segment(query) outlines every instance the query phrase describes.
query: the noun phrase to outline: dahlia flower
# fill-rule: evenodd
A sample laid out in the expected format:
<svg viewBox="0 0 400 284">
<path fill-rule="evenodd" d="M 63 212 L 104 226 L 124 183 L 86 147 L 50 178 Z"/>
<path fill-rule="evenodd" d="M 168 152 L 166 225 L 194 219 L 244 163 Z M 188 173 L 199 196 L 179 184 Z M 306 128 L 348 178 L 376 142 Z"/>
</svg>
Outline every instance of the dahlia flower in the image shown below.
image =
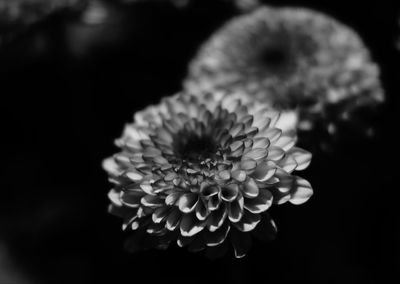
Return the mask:
<svg viewBox="0 0 400 284">
<path fill-rule="evenodd" d="M 158 105 L 151 106 L 135 114 L 133 123 L 126 125 L 122 137 L 116 140 L 116 144 L 122 151 L 104 161 L 103 166 L 114 186 L 109 193 L 111 213 L 123 218 L 123 230 L 133 231 L 127 243 L 129 249 L 134 250 L 154 247 L 165 248 L 172 242 L 188 247 L 190 251 L 199 251 L 207 248 L 210 255 L 217 255 L 225 251 L 229 242 L 233 245 L 236 257 L 243 257 L 251 244 L 250 234 L 267 239 L 274 237 L 276 226 L 266 211 L 274 204 L 281 204 L 288 201 L 294 204 L 301 204 L 308 200 L 313 192 L 309 182 L 291 173 L 296 170 L 303 170 L 310 164 L 311 153 L 294 146 L 297 140 L 293 131 L 284 132 L 278 127 L 281 123 L 279 113 L 262 104 L 240 99 L 241 95 L 220 93 L 208 94 L 198 97 L 183 93 L 165 99 Z"/>
<path fill-rule="evenodd" d="M 372 110 L 385 99 L 379 78 L 379 67 L 372 61 L 370 53 L 359 36 L 352 29 L 328 16 L 318 12 L 302 8 L 276 8 L 263 6 L 250 13 L 234 18 L 213 35 L 201 48 L 189 67 L 189 75 L 185 82 L 185 89 L 192 93 L 205 90 L 226 89 L 242 90 L 278 109 L 297 111 L 299 116 L 298 128 L 305 131 L 312 130 L 317 122 L 331 134 L 335 133 L 335 124 L 354 122 L 360 109 L 368 108 Z"/>
</svg>

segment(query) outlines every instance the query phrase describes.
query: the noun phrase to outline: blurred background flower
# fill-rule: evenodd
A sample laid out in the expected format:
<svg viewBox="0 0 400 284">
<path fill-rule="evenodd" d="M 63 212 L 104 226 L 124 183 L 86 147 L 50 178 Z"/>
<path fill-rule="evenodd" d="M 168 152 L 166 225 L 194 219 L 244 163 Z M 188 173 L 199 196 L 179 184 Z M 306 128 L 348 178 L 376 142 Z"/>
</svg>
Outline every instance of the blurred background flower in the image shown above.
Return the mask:
<svg viewBox="0 0 400 284">
<path fill-rule="evenodd" d="M 329 135 L 337 136 L 338 126 L 346 123 L 370 136 L 373 131 L 369 121 L 362 121 L 369 117 L 359 116 L 370 110 L 374 114 L 378 105 L 384 101 L 384 94 L 380 81 L 380 73 L 378 65 L 372 60 L 370 52 L 355 31 L 331 17 L 319 12 L 302 8 L 277 8 L 264 6 L 251 13 L 233 19 L 216 32 L 200 49 L 198 54 L 189 67 L 189 75 L 185 85 L 187 90 L 195 93 L 199 90 L 226 88 L 240 89 L 278 109 L 298 111 L 299 117 L 298 130 L 308 131 L 321 126 Z"/>
<path fill-rule="evenodd" d="M 6 43 L 16 36 L 16 33 L 20 33 L 34 23 L 43 19 L 50 14 L 62 9 L 82 9 L 88 0 L 54 0 L 50 1 L 46 0 L 2 0 L 0 3 L 0 45 Z"/>
</svg>

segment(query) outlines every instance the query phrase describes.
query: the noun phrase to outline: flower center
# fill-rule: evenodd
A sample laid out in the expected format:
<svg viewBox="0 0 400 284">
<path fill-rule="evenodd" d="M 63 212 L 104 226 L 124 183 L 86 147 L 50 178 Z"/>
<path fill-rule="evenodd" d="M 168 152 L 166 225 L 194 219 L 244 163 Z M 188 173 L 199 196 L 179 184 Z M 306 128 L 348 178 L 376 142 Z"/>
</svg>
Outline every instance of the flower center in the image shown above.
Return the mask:
<svg viewBox="0 0 400 284">
<path fill-rule="evenodd" d="M 174 143 L 174 152 L 182 159 L 192 161 L 200 161 L 205 160 L 210 158 L 214 158 L 217 153 L 217 145 L 212 137 L 207 135 L 199 135 L 195 133 L 185 133 L 179 132 L 177 134 L 177 138 Z"/>
<path fill-rule="evenodd" d="M 276 70 L 286 66 L 285 65 L 287 62 L 287 55 L 284 49 L 282 48 L 277 45 L 275 46 L 271 46 L 267 48 L 262 52 L 261 57 L 261 63 L 266 66 L 270 69 Z"/>
</svg>

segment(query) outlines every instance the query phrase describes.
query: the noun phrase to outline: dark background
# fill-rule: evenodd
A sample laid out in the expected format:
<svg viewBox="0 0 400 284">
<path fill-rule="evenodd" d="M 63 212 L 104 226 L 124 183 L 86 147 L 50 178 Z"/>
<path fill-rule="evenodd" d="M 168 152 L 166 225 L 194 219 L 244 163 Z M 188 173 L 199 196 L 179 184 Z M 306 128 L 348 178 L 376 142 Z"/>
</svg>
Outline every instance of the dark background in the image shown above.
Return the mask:
<svg viewBox="0 0 400 284">
<path fill-rule="evenodd" d="M 310 168 L 301 174 L 313 184 L 314 196 L 303 206 L 284 205 L 270 210 L 279 228 L 278 240 L 268 243 L 256 244 L 244 259 L 237 260 L 230 254 L 222 259 L 210 261 L 201 254 L 192 254 L 175 246 L 165 251 L 151 251 L 134 254 L 124 252 L 120 220 L 107 214 L 107 193 L 110 186 L 101 167 L 101 160 L 116 151 L 112 141 L 121 134 L 124 123 L 131 121 L 133 113 L 151 103 L 156 103 L 161 97 L 178 92 L 189 61 L 202 41 L 217 27 L 237 12 L 231 5 L 215 0 L 197 0 L 188 9 L 180 10 L 166 4 L 145 4 L 125 6 L 109 4 L 109 17 L 105 24 L 90 26 L 80 21 L 81 12 L 61 11 L 18 33 L 12 40 L 0 48 L 1 133 L 0 210 L 0 284 L 43 283 L 95 283 L 102 281 L 113 283 L 160 283 L 164 281 L 179 283 L 361 283 L 397 283 L 392 278 L 400 268 L 399 206 L 396 198 L 398 189 L 398 127 L 400 65 L 395 43 L 400 31 L 398 24 L 399 7 L 392 2 L 376 1 L 364 4 L 330 1 L 268 1 L 272 4 L 304 6 L 323 11 L 348 24 L 360 33 L 381 68 L 383 85 L 386 90 L 387 102 L 377 120 L 379 134 L 371 141 L 349 137 L 335 145 L 333 154 L 316 151 Z"/>
</svg>

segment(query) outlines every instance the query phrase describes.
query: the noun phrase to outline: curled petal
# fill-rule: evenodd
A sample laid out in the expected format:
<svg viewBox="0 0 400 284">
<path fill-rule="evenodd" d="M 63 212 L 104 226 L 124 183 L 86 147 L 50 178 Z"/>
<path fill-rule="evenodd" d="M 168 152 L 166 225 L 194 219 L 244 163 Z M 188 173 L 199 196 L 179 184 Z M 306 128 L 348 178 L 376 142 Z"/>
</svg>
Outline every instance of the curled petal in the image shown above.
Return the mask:
<svg viewBox="0 0 400 284">
<path fill-rule="evenodd" d="M 258 226 L 251 232 L 253 236 L 262 241 L 267 241 L 275 239 L 277 234 L 277 228 L 275 223 L 267 212 L 264 212 L 262 215 L 261 220 Z"/>
<path fill-rule="evenodd" d="M 292 156 L 288 155 L 286 155 L 285 158 L 278 162 L 278 164 L 282 169 L 288 173 L 290 173 L 296 169 L 298 165 L 296 161 Z"/>
<path fill-rule="evenodd" d="M 250 212 L 246 211 L 243 212 L 245 212 L 243 216 L 239 222 L 233 224 L 238 230 L 244 232 L 248 232 L 254 229 L 257 225 L 260 222 L 261 218 L 259 214 L 254 214 Z"/>
<path fill-rule="evenodd" d="M 291 155 L 295 160 L 298 165 L 296 168 L 296 170 L 303 170 L 308 167 L 311 161 L 312 155 L 311 153 L 300 148 L 295 147 L 288 151 L 287 155 Z"/>
<path fill-rule="evenodd" d="M 163 224 L 153 223 L 152 223 L 147 227 L 146 231 L 147 233 L 155 235 L 160 235 L 165 234 L 166 230 Z"/>
<path fill-rule="evenodd" d="M 282 159 L 285 155 L 285 151 L 282 149 L 278 147 L 274 146 L 270 146 L 269 149 L 268 159 L 274 161 L 278 161 Z"/>
<path fill-rule="evenodd" d="M 147 207 L 155 208 L 156 207 L 160 207 L 164 205 L 165 203 L 164 199 L 161 198 L 157 196 L 150 195 L 146 195 L 141 198 L 141 204 Z"/>
<path fill-rule="evenodd" d="M 167 206 L 162 206 L 164 207 L 157 208 L 152 215 L 152 219 L 154 223 L 160 223 L 165 220 L 168 216 L 171 209 L 171 208 Z"/>
<path fill-rule="evenodd" d="M 212 211 L 216 210 L 220 207 L 221 201 L 221 200 L 218 195 L 213 195 L 208 201 L 208 207 L 210 211 Z"/>
<path fill-rule="evenodd" d="M 216 186 L 202 186 L 200 191 L 203 197 L 208 198 L 215 195 L 219 193 L 219 188 Z"/>
<path fill-rule="evenodd" d="M 144 195 L 143 193 L 135 191 L 126 191 L 120 193 L 120 199 L 122 204 L 128 207 L 134 208 L 138 208 L 141 204 L 141 199 Z"/>
<path fill-rule="evenodd" d="M 222 187 L 221 190 L 221 199 L 227 202 L 231 202 L 237 198 L 239 191 L 239 187 L 236 183 L 232 183 Z"/>
<path fill-rule="evenodd" d="M 180 192 L 173 192 L 168 195 L 167 196 L 165 199 L 165 204 L 168 205 L 175 205 L 178 201 L 181 198 L 179 197 L 183 194 Z"/>
<path fill-rule="evenodd" d="M 291 195 L 290 202 L 297 205 L 305 202 L 312 196 L 313 192 L 311 185 L 308 181 L 299 177 L 295 177 L 295 179 L 293 187 L 291 191 Z"/>
<path fill-rule="evenodd" d="M 212 247 L 218 246 L 224 242 L 230 230 L 230 226 L 226 223 L 224 225 L 219 228 L 219 229 L 213 232 L 206 231 L 203 236 L 205 242 L 207 246 Z"/>
<path fill-rule="evenodd" d="M 282 149 L 286 152 L 292 148 L 295 144 L 296 143 L 296 139 L 294 137 L 287 135 L 282 135 L 274 144 L 274 146 L 276 146 Z"/>
<path fill-rule="evenodd" d="M 249 179 L 244 185 L 242 188 L 242 195 L 248 198 L 253 198 L 259 195 L 259 189 L 257 183 L 251 178 L 249 178 Z"/>
<path fill-rule="evenodd" d="M 151 195 L 155 195 L 154 194 L 153 188 L 151 184 L 147 182 L 144 182 L 140 184 L 140 188 L 147 194 Z"/>
<path fill-rule="evenodd" d="M 178 209 L 173 209 L 167 218 L 166 223 L 165 225 L 168 230 L 173 231 L 176 229 L 179 224 L 181 220 L 182 214 Z"/>
<path fill-rule="evenodd" d="M 241 258 L 245 256 L 247 252 L 250 248 L 252 244 L 251 238 L 249 234 L 250 233 L 239 232 L 236 230 L 232 230 L 231 235 L 231 241 L 234 249 L 235 257 L 237 258 Z"/>
<path fill-rule="evenodd" d="M 113 157 L 112 157 L 104 160 L 102 164 L 103 169 L 107 171 L 110 174 L 114 176 L 117 176 L 121 174 L 122 172 L 120 168 Z"/>
<path fill-rule="evenodd" d="M 192 212 L 195 208 L 197 204 L 198 200 L 198 195 L 193 193 L 187 193 L 189 194 L 184 194 L 180 197 L 179 202 L 179 209 L 184 213 L 188 213 Z"/>
<path fill-rule="evenodd" d="M 210 213 L 210 211 L 202 199 L 198 199 L 200 200 L 198 201 L 195 209 L 196 215 L 197 218 L 201 221 L 205 220 L 208 216 Z"/>
<path fill-rule="evenodd" d="M 198 233 L 203 230 L 206 224 L 205 222 L 199 222 L 195 216 L 194 214 L 184 214 L 180 223 L 180 231 L 182 236 L 186 237 L 190 237 Z"/>
<path fill-rule="evenodd" d="M 108 196 L 108 197 L 112 203 L 114 205 L 118 207 L 121 207 L 123 204 L 120 199 L 120 193 L 118 192 L 114 189 L 113 189 L 109 191 Z"/>
<path fill-rule="evenodd" d="M 270 145 L 270 140 L 268 138 L 264 137 L 258 137 L 254 139 L 254 142 L 253 147 L 256 148 L 262 148 L 267 149 Z"/>
<path fill-rule="evenodd" d="M 259 164 L 256 169 L 252 175 L 253 178 L 260 182 L 263 182 L 269 180 L 275 173 L 277 168 L 274 162 L 270 161 L 266 161 Z"/>
<path fill-rule="evenodd" d="M 227 209 L 225 205 L 223 204 L 221 204 L 218 209 L 210 214 L 208 218 L 207 227 L 210 232 L 214 232 L 219 228 L 221 227 L 225 220 L 227 216 Z"/>
<path fill-rule="evenodd" d="M 244 199 L 242 195 L 239 195 L 237 199 L 232 202 L 228 204 L 228 216 L 230 221 L 233 222 L 239 222 L 243 215 L 244 201 Z"/>
<path fill-rule="evenodd" d="M 239 182 L 244 182 L 246 179 L 247 175 L 245 171 L 243 170 L 237 170 L 232 172 L 232 178 Z"/>
<path fill-rule="evenodd" d="M 254 214 L 263 212 L 267 210 L 272 204 L 273 197 L 270 191 L 266 189 L 262 189 L 257 197 L 252 199 L 246 199 L 244 203 L 244 208 Z"/>
<path fill-rule="evenodd" d="M 244 155 L 244 159 L 252 159 L 256 161 L 262 160 L 268 156 L 268 152 L 266 149 L 260 148 L 254 148 L 249 152 Z"/>
<path fill-rule="evenodd" d="M 131 170 L 125 173 L 126 177 L 130 179 L 131 181 L 135 182 L 139 182 L 143 179 L 143 175 L 137 171 Z"/>
<path fill-rule="evenodd" d="M 282 134 L 282 130 L 278 128 L 268 128 L 263 136 L 263 137 L 268 138 L 271 143 L 274 144 L 280 138 Z"/>
<path fill-rule="evenodd" d="M 138 218 L 137 211 L 138 210 L 134 210 L 128 213 L 128 214 L 124 216 L 123 221 L 122 230 L 126 230 L 130 225 L 132 229 L 135 230 L 137 227 L 138 222 L 135 222 L 135 223 L 132 228 L 132 223 Z"/>
<path fill-rule="evenodd" d="M 249 158 L 245 158 L 241 160 L 240 168 L 245 171 L 247 172 L 245 173 L 249 173 L 253 172 L 257 165 L 257 162 L 253 159 Z"/>
</svg>

